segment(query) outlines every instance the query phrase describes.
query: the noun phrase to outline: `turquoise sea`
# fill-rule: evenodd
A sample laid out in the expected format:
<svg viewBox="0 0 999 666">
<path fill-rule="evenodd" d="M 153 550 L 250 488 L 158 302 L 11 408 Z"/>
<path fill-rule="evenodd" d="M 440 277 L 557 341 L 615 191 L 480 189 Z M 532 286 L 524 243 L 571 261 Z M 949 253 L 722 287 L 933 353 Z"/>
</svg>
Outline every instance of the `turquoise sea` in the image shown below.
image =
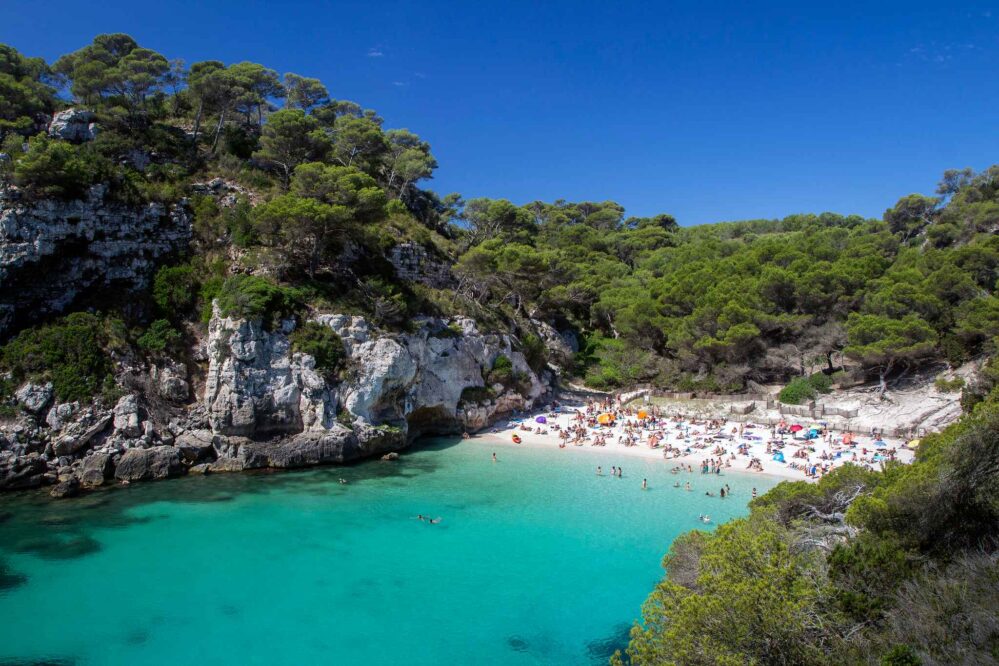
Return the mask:
<svg viewBox="0 0 999 666">
<path fill-rule="evenodd" d="M 671 474 L 667 463 L 589 451 L 522 448 L 484 441 L 427 440 L 396 462 L 369 461 L 351 467 L 194 477 L 106 490 L 76 500 L 54 501 L 35 493 L 0 496 L 0 664 L 55 660 L 78 664 L 600 664 L 623 644 L 646 596 L 661 575 L 660 560 L 677 534 L 700 526 L 698 513 L 709 513 L 716 523 L 744 514 L 753 485 L 762 493 L 776 481 L 763 476 Z M 735 494 L 726 500 L 704 496 L 726 482 Z M 624 466 L 623 479 L 594 474 L 617 464 Z M 415 519 L 418 513 L 443 518 L 434 526 Z M 693 492 L 672 487 L 690 479 Z"/>
</svg>

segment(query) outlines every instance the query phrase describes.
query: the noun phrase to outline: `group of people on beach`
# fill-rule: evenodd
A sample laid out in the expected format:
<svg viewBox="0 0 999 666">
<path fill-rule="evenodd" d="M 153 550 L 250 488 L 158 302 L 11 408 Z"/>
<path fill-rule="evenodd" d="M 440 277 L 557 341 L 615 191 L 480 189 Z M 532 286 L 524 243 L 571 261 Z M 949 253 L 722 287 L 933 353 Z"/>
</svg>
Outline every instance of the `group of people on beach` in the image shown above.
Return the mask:
<svg viewBox="0 0 999 666">
<path fill-rule="evenodd" d="M 878 429 L 872 429 L 873 447 L 859 446 L 854 432 L 848 431 L 839 436 L 824 423 L 808 428 L 783 421 L 771 427 L 742 422 L 732 423 L 725 418 L 690 418 L 677 413 L 668 416 L 658 405 L 625 406 L 609 395 L 570 411 L 569 424 L 559 425 L 560 407 L 556 406 L 543 418 L 536 419 L 541 425 L 535 426 L 520 422 L 518 430 L 544 435 L 557 434 L 560 449 L 569 445 L 602 447 L 613 441 L 627 448 L 644 444 L 653 449 L 662 449 L 664 460 L 688 457 L 699 451 L 710 451 L 713 457 L 704 473 L 720 474 L 722 469 L 731 468 L 739 455 L 746 459 L 745 469 L 761 472 L 766 470 L 756 444 L 765 444 L 765 454 L 791 469 L 800 470 L 807 477 L 818 478 L 829 472 L 838 463 L 849 462 L 871 466 L 880 462 L 897 459 L 897 449 L 888 447 Z M 824 444 L 824 450 L 818 451 L 817 443 Z"/>
</svg>

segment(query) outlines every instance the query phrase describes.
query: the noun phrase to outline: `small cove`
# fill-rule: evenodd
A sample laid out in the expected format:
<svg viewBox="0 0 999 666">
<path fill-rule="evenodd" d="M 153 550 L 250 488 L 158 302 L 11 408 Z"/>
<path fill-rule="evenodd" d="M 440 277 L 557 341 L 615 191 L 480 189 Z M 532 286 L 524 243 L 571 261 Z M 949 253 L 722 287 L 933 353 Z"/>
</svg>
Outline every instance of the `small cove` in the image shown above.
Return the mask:
<svg viewBox="0 0 999 666">
<path fill-rule="evenodd" d="M 676 535 L 699 526 L 698 513 L 709 513 L 716 523 L 745 514 L 752 487 L 764 493 L 777 479 L 746 475 L 672 475 L 662 461 L 493 445 L 485 441 L 427 440 L 396 462 L 371 461 L 349 467 L 191 477 L 104 491 L 62 503 L 33 493 L 0 497 L 0 660 L 63 659 L 80 664 L 317 663 L 436 664 L 469 657 L 482 664 L 599 664 L 626 642 L 628 629 L 661 572 L 659 561 Z M 732 498 L 706 497 L 725 483 L 732 487 Z M 415 519 L 417 513 L 444 519 L 435 526 Z M 623 464 L 624 478 L 610 478 L 609 467 Z M 672 487 L 690 479 L 692 493 Z"/>
</svg>

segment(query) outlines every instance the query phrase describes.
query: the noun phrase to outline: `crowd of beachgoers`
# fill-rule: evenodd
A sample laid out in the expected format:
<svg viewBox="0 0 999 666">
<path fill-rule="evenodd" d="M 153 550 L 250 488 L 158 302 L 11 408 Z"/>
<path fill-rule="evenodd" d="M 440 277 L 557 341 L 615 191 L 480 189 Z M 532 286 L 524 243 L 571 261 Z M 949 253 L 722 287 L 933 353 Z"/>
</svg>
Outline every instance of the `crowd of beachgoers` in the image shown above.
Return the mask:
<svg viewBox="0 0 999 666">
<path fill-rule="evenodd" d="M 849 463 L 875 468 L 888 459 L 911 463 L 918 440 L 909 442 L 885 437 L 876 429 L 863 433 L 833 430 L 826 422 L 801 422 L 788 420 L 772 425 L 733 421 L 720 414 L 710 418 L 685 415 L 676 410 L 649 404 L 624 405 L 611 396 L 574 405 L 552 403 L 541 412 L 520 417 L 492 429 L 482 435 L 522 445 L 556 446 L 562 449 L 607 449 L 626 454 L 657 457 L 679 464 L 678 469 L 691 471 L 699 467 L 703 473 L 720 474 L 726 470 L 765 473 L 794 479 L 819 479 L 836 467 Z"/>
</svg>

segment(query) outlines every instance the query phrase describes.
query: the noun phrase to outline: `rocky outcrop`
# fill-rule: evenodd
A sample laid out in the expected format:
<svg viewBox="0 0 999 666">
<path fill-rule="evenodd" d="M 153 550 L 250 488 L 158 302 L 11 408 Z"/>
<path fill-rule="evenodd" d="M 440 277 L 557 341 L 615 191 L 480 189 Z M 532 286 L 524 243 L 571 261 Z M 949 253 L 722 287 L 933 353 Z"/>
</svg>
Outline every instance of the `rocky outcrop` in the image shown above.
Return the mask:
<svg viewBox="0 0 999 666">
<path fill-rule="evenodd" d="M 415 321 L 416 333 L 380 334 L 362 317 L 320 314 L 315 320 L 339 334 L 348 358 L 344 379 L 330 385 L 316 372 L 313 358 L 292 352 L 288 337 L 294 322 L 285 322 L 279 331 L 267 331 L 258 323 L 221 317 L 217 311 L 210 324 L 207 351 L 209 364 L 204 401 L 213 435 L 228 438 L 220 453 L 226 467 L 286 467 L 347 461 L 399 448 L 418 435 L 480 429 L 501 414 L 532 406 L 547 390 L 551 377 L 538 378 L 508 335 L 481 334 L 472 320 L 459 318 L 449 322 L 428 318 Z M 522 379 L 523 393 L 497 385 L 491 389 L 498 397 L 473 405 L 466 405 L 461 398 L 467 388 L 485 388 L 488 373 L 500 355 L 510 358 L 514 373 Z M 338 407 L 351 425 L 347 428 L 335 419 Z M 264 442 L 252 441 L 277 435 L 282 438 Z"/>
<path fill-rule="evenodd" d="M 340 387 L 344 409 L 368 423 L 396 423 L 406 428 L 410 436 L 438 432 L 453 432 L 456 428 L 475 429 L 475 424 L 464 421 L 460 407 L 465 389 L 486 387 L 486 377 L 499 356 L 510 358 L 514 373 L 525 379 L 526 389 L 523 394 L 500 386 L 492 387 L 497 394 L 507 396 L 507 401 L 496 401 L 494 414 L 530 406 L 546 392 L 550 377 L 539 378 L 529 366 L 509 335 L 482 334 L 473 319 L 457 318 L 449 322 L 428 318 L 414 321 L 416 332 L 391 336 L 371 337 L 370 327 L 363 318 L 338 315 L 318 316 L 318 321 L 332 328 L 342 339 L 350 358 L 350 373 Z"/>
<path fill-rule="evenodd" d="M 336 404 L 334 394 L 315 370 L 315 361 L 311 356 L 292 353 L 288 335 L 294 327 L 294 322 L 286 322 L 283 330 L 272 332 L 265 330 L 261 323 L 221 317 L 217 312 L 210 322 L 207 346 L 209 365 L 204 396 L 204 401 L 212 431 L 219 435 L 254 437 L 299 433 L 311 429 L 325 430 L 332 427 Z"/>
<path fill-rule="evenodd" d="M 389 262 L 393 265 L 397 277 L 402 280 L 424 284 L 433 288 L 443 289 L 453 287 L 456 282 L 449 263 L 434 257 L 421 245 L 411 242 L 405 242 L 392 247 L 388 255 Z"/>
<path fill-rule="evenodd" d="M 87 290 L 110 287 L 132 290 L 146 289 L 159 258 L 186 248 L 191 235 L 191 220 L 183 204 L 168 208 L 159 202 L 136 208 L 106 201 L 106 185 L 93 186 L 85 199 L 70 201 L 46 200 L 25 203 L 14 198 L 0 199 L 0 336 L 46 316 L 60 313 Z"/>
<path fill-rule="evenodd" d="M 13 490 L 31 488 L 37 488 L 45 482 L 44 475 L 48 469 L 47 461 L 37 453 L 33 453 L 23 456 L 18 456 L 9 451 L 0 453 L 0 490 Z"/>
<path fill-rule="evenodd" d="M 79 477 L 81 485 L 86 488 L 92 488 L 100 486 L 113 477 L 114 469 L 111 455 L 107 453 L 96 453 L 83 459 L 80 469 Z"/>
<path fill-rule="evenodd" d="M 24 385 L 15 393 L 15 397 L 18 403 L 27 411 L 33 414 L 38 414 L 52 401 L 53 395 L 53 384 L 49 382 L 45 384 L 28 383 Z"/>
<path fill-rule="evenodd" d="M 333 314 L 314 317 L 341 337 L 346 358 L 338 378 L 329 380 L 317 371 L 313 356 L 292 351 L 290 336 L 296 324 L 290 320 L 271 331 L 258 322 L 226 318 L 216 311 L 201 353 L 208 363 L 202 399 L 193 405 L 181 405 L 189 389 L 184 367 L 167 365 L 137 374 L 147 379 L 142 388 L 123 395 L 112 408 L 75 402 L 54 404 L 51 385 L 27 383 L 16 392 L 22 414 L 14 424 L 0 424 L 0 490 L 53 485 L 52 496 L 66 497 L 110 483 L 162 479 L 189 473 L 217 473 L 263 468 L 292 468 L 341 463 L 398 452 L 420 435 L 478 430 L 510 411 L 530 408 L 547 393 L 553 376 L 547 371 L 540 377 L 529 367 L 515 340 L 508 335 L 481 333 L 472 319 L 417 319 L 406 333 L 388 333 L 377 329 L 364 318 Z M 504 383 L 490 381 L 495 363 L 501 355 L 510 361 Z M 183 390 L 170 388 L 175 381 L 183 381 Z"/>
<path fill-rule="evenodd" d="M 97 136 L 98 129 L 95 121 L 95 114 L 91 111 L 83 109 L 71 108 L 54 114 L 48 128 L 49 136 L 77 143 L 93 140 Z"/>
<path fill-rule="evenodd" d="M 115 470 L 115 478 L 121 481 L 135 481 L 167 478 L 183 474 L 186 470 L 181 461 L 180 451 L 175 447 L 163 445 L 144 449 L 139 448 L 129 449 L 119 460 Z"/>
</svg>

